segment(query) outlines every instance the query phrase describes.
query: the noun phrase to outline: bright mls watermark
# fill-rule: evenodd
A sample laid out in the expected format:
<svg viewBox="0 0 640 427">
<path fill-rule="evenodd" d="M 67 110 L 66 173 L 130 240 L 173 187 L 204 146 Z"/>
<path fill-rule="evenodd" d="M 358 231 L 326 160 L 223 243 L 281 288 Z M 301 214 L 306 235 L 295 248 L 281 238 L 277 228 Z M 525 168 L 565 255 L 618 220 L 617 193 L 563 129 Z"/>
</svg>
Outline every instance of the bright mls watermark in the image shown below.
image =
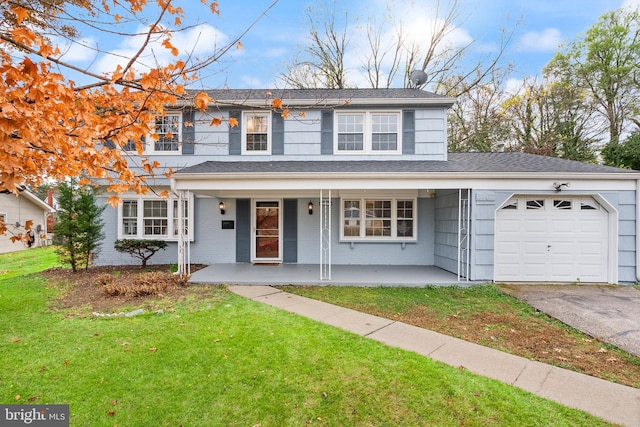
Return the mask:
<svg viewBox="0 0 640 427">
<path fill-rule="evenodd" d="M 6 427 L 19 426 L 58 427 L 69 427 L 69 404 L 58 404 L 46 405 L 42 404 L 34 405 L 6 404 L 0 404 L 0 426 Z"/>
</svg>

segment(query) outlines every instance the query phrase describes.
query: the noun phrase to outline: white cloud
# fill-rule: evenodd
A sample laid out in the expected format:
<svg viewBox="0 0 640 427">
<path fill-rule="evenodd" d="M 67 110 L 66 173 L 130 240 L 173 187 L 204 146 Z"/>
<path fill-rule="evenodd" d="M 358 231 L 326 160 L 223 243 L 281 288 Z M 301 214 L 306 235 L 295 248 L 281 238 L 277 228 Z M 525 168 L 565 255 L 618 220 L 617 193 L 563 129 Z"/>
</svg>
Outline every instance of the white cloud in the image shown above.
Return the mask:
<svg viewBox="0 0 640 427">
<path fill-rule="evenodd" d="M 53 42 L 57 44 L 61 51 L 60 59 L 66 62 L 85 62 L 94 59 L 98 54 L 96 50 L 97 41 L 93 38 L 82 38 L 73 42 L 66 40 L 54 40 Z"/>
<path fill-rule="evenodd" d="M 547 28 L 541 31 L 533 31 L 525 33 L 520 39 L 516 45 L 516 49 L 521 52 L 553 52 L 562 42 L 562 36 L 560 30 L 553 28 Z"/>
<path fill-rule="evenodd" d="M 204 24 L 182 32 L 174 33 L 171 39 L 171 44 L 180 50 L 180 59 L 186 59 L 186 55 L 191 55 L 192 59 L 197 60 L 196 56 L 202 59 L 223 47 L 229 40 L 227 36 L 219 30 L 208 24 Z M 137 32 L 143 35 L 125 38 L 118 49 L 114 49 L 102 56 L 96 65 L 98 73 L 108 73 L 114 71 L 118 65 L 126 65 L 137 53 L 144 43 L 145 39 L 145 27 L 140 27 Z M 138 59 L 135 69 L 142 70 L 161 65 L 165 65 L 176 60 L 169 50 L 162 46 L 163 36 L 158 36 L 151 40 L 144 52 Z"/>
</svg>

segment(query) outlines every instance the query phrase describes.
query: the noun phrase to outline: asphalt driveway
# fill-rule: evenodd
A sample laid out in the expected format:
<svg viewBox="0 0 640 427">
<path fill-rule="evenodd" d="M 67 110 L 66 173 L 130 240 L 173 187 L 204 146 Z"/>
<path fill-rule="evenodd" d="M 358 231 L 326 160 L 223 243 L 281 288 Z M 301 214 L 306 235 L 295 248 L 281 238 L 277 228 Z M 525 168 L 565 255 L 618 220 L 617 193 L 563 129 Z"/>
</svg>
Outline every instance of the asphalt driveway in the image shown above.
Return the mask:
<svg viewBox="0 0 640 427">
<path fill-rule="evenodd" d="M 526 302 L 537 309 L 563 322 L 594 337 L 623 349 L 636 356 L 640 356 L 640 290 L 630 286 L 568 285 L 521 284 L 500 285 L 500 289 Z"/>
</svg>

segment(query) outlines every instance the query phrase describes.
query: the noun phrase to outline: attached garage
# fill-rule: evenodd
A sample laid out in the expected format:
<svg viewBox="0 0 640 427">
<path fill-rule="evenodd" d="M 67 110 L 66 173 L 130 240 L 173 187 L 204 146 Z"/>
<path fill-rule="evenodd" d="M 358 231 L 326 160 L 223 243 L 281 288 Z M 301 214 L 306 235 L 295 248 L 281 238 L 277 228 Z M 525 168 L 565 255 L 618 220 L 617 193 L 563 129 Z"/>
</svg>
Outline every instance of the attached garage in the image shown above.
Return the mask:
<svg viewBox="0 0 640 427">
<path fill-rule="evenodd" d="M 496 211 L 495 234 L 495 281 L 524 282 L 577 282 L 616 283 L 616 253 L 617 247 L 616 212 L 596 196 L 567 196 L 558 194 L 553 196 L 544 195 L 514 195 Z"/>
</svg>

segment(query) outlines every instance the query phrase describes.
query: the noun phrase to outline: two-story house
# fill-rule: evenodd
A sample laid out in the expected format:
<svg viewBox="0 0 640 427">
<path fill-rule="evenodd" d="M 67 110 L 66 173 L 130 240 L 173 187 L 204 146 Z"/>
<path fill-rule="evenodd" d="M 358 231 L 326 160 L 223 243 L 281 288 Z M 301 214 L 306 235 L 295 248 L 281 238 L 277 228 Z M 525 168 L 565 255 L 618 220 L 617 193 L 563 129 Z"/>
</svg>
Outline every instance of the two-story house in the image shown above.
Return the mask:
<svg viewBox="0 0 640 427">
<path fill-rule="evenodd" d="M 447 110 L 455 100 L 415 89 L 307 90 L 221 90 L 208 93 L 216 102 L 205 114 L 186 107 L 171 111 L 156 121 L 157 143 L 148 138 L 145 154 L 178 171 L 171 179 L 154 181 L 158 190 L 169 189 L 172 195 L 169 200 L 153 195 L 124 194 L 122 206 L 104 210 L 106 237 L 98 264 L 136 263 L 132 257 L 113 251 L 113 242 L 118 238 L 163 239 L 171 242 L 168 250 L 154 255 L 152 263 L 245 264 L 284 263 L 308 265 L 317 270 L 319 277 L 330 283 L 331 265 L 433 266 L 473 281 L 584 282 L 636 282 L 638 278 L 639 172 L 515 152 L 495 153 L 447 153 Z M 273 98 L 280 98 L 290 114 L 286 117 L 270 108 Z M 210 126 L 213 120 L 235 118 L 239 126 Z"/>
</svg>

